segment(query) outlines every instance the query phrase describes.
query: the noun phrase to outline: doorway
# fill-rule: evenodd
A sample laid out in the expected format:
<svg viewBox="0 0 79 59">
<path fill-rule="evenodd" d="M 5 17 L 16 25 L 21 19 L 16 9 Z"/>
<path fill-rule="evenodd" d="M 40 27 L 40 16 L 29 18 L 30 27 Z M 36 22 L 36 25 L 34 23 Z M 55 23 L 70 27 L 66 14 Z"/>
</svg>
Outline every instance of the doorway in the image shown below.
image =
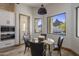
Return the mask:
<svg viewBox="0 0 79 59">
<path fill-rule="evenodd" d="M 23 44 L 24 42 L 23 38 L 24 32 L 25 34 L 29 33 L 30 36 L 30 17 L 26 15 L 20 14 L 19 15 L 19 44 Z"/>
</svg>

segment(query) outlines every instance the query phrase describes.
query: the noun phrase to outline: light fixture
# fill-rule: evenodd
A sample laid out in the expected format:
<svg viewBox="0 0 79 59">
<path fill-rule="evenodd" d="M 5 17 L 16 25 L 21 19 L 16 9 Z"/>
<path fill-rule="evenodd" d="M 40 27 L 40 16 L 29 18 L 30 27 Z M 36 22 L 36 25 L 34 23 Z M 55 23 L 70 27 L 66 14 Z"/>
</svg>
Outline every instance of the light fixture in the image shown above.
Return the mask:
<svg viewBox="0 0 79 59">
<path fill-rule="evenodd" d="M 39 15 L 43 15 L 47 14 L 47 11 L 45 7 L 43 6 L 45 5 L 41 5 L 41 8 L 38 9 L 38 13 Z"/>
</svg>

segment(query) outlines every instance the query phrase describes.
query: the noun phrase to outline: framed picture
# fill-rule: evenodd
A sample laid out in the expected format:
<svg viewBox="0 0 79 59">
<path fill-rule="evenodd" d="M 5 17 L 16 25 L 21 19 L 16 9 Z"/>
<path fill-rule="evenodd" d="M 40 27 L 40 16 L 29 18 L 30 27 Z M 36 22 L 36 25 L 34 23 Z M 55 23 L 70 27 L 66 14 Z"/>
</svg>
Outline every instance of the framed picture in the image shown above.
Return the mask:
<svg viewBox="0 0 79 59">
<path fill-rule="evenodd" d="M 38 33 L 36 32 L 42 32 L 42 18 L 35 18 L 34 21 L 34 32 Z"/>
<path fill-rule="evenodd" d="M 76 36 L 79 37 L 79 7 L 77 7 L 76 10 Z"/>
<path fill-rule="evenodd" d="M 48 27 L 48 33 L 51 33 L 61 35 L 66 35 L 66 13 L 64 13 L 66 12 L 62 13 L 49 17 L 48 18 L 48 25 L 49 29 Z"/>
</svg>

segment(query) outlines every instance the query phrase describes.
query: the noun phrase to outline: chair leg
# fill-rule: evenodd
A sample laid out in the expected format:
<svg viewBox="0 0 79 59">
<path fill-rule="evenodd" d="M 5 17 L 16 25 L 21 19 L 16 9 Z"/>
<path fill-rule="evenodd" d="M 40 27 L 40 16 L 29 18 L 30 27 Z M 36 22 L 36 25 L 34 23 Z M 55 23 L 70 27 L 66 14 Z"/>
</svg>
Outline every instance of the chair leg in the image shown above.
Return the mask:
<svg viewBox="0 0 79 59">
<path fill-rule="evenodd" d="M 24 52 L 25 55 L 26 50 L 26 46 Z"/>
<path fill-rule="evenodd" d="M 46 46 L 45 44 L 43 49 L 44 51 L 43 52 L 43 56 L 46 56 Z"/>
<path fill-rule="evenodd" d="M 61 51 L 59 50 L 57 51 L 60 56 L 61 56 Z"/>
<path fill-rule="evenodd" d="M 46 56 L 46 50 L 43 51 L 43 56 Z"/>
<path fill-rule="evenodd" d="M 58 53 L 61 57 L 61 50 L 58 50 Z"/>
<path fill-rule="evenodd" d="M 60 51 L 60 57 L 61 55 L 61 49 Z"/>
</svg>

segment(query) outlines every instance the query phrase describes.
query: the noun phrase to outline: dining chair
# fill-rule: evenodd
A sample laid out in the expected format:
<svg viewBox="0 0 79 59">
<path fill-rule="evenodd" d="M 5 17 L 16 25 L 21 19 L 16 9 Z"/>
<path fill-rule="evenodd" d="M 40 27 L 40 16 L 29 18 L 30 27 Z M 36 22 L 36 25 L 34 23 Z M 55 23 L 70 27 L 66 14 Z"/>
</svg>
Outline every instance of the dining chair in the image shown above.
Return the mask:
<svg viewBox="0 0 79 59">
<path fill-rule="evenodd" d="M 41 36 L 45 36 L 45 39 L 47 39 L 47 34 L 41 34 Z"/>
<path fill-rule="evenodd" d="M 62 43 L 63 43 L 64 37 L 59 37 L 58 40 L 57 44 L 52 45 L 54 46 L 53 52 L 54 51 L 58 51 L 58 52 L 60 55 L 61 57 L 61 53 Z"/>
<path fill-rule="evenodd" d="M 32 56 L 43 56 L 43 43 L 38 43 L 30 42 L 30 44 L 31 52 Z"/>
<path fill-rule="evenodd" d="M 26 51 L 26 47 L 29 51 L 30 46 L 29 39 L 30 41 L 29 35 L 24 35 L 23 37 L 25 46 L 24 55 Z"/>
<path fill-rule="evenodd" d="M 40 35 L 45 37 L 45 40 L 47 40 L 47 34 L 43 33 Z M 46 45 L 45 43 L 43 49 L 44 47 L 44 55 L 46 55 Z"/>
</svg>

